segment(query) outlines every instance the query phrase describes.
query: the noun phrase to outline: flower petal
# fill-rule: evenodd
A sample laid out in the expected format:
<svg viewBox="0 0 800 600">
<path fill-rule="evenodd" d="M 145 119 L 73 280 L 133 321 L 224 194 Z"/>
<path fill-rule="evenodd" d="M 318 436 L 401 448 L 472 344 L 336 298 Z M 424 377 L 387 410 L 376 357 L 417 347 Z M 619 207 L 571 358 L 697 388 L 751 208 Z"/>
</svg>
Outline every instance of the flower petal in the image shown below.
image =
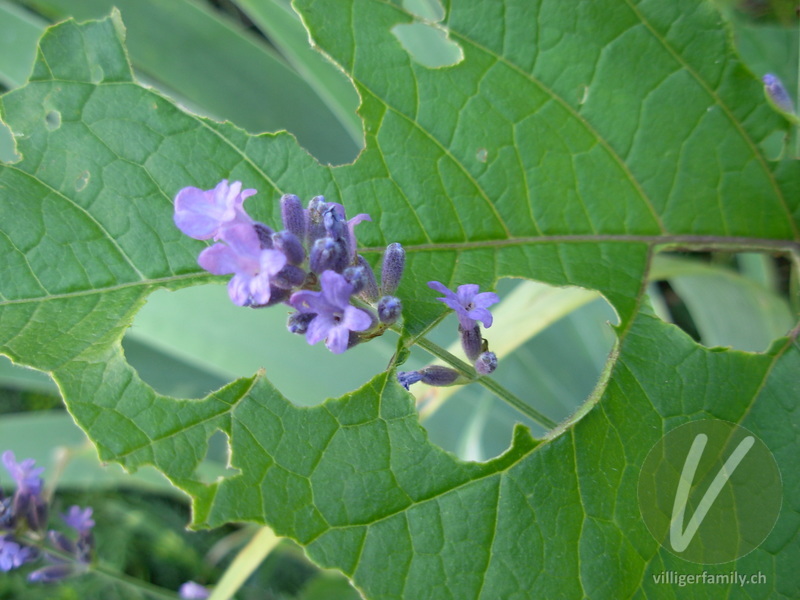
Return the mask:
<svg viewBox="0 0 800 600">
<path fill-rule="evenodd" d="M 472 299 L 473 306 L 486 308 L 500 301 L 497 294 L 492 292 L 484 292 L 475 295 Z"/>
<path fill-rule="evenodd" d="M 331 330 L 335 326 L 333 320 L 325 315 L 318 314 L 309 324 L 306 334 L 306 339 L 309 344 L 313 345 L 326 338 Z"/>
<path fill-rule="evenodd" d="M 333 354 L 341 354 L 347 350 L 349 339 L 349 330 L 343 326 L 339 326 L 337 327 L 333 327 L 328 333 L 326 341 L 326 346 Z"/>
<path fill-rule="evenodd" d="M 342 275 L 331 270 L 327 270 L 322 273 L 320 280 L 323 295 L 330 304 L 340 310 L 344 310 L 349 304 L 353 289 L 353 287 Z"/>
<path fill-rule="evenodd" d="M 477 307 L 472 310 L 467 312 L 467 316 L 475 321 L 479 321 L 483 322 L 484 326 L 487 328 L 491 327 L 493 321 L 493 317 L 490 312 L 487 308 Z"/>
<path fill-rule="evenodd" d="M 239 274 L 237 274 L 228 282 L 228 291 L 231 301 L 238 306 L 246 306 L 252 303 L 251 301 L 250 284 L 250 277 Z"/>
<path fill-rule="evenodd" d="M 353 331 L 363 331 L 369 329 L 372 324 L 372 318 L 365 311 L 353 306 L 348 306 L 345 309 L 341 325 L 347 329 Z"/>
<path fill-rule="evenodd" d="M 215 275 L 222 275 L 236 273 L 241 269 L 240 256 L 233 251 L 230 247 L 222 243 L 216 243 L 211 246 L 203 250 L 198 257 L 198 264 L 205 270 Z"/>
<path fill-rule="evenodd" d="M 474 297 L 479 291 L 479 286 L 476 284 L 465 284 L 459 286 L 457 292 L 457 296 L 461 304 L 465 307 L 472 302 Z"/>
<path fill-rule="evenodd" d="M 437 281 L 429 281 L 427 285 L 434 290 L 446 295 L 447 296 L 456 296 L 453 292 L 443 284 Z"/>
</svg>

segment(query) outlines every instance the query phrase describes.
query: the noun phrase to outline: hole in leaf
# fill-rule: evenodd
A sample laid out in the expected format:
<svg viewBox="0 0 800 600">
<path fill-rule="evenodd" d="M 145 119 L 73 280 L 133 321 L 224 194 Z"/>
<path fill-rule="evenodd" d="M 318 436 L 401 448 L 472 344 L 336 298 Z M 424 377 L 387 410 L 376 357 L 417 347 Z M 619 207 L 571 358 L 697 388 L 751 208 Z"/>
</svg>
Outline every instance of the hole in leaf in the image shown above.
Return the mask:
<svg viewBox="0 0 800 600">
<path fill-rule="evenodd" d="M 75 190 L 78 192 L 83 191 L 87 186 L 91 178 L 91 175 L 89 171 L 83 171 L 78 177 L 75 182 Z"/>
<path fill-rule="evenodd" d="M 778 161 L 784 158 L 789 157 L 798 158 L 793 156 L 793 148 L 791 142 L 791 136 L 785 131 L 773 131 L 759 143 L 759 147 L 769 161 Z"/>
<path fill-rule="evenodd" d="M 322 342 L 310 347 L 303 336 L 291 334 L 285 329 L 290 307 L 280 305 L 259 309 L 235 306 L 229 299 L 225 285 L 202 285 L 171 292 L 161 290 L 154 292 L 136 316 L 123 341 L 127 358 L 143 380 L 163 394 L 181 398 L 199 398 L 239 377 L 250 377 L 263 367 L 267 379 L 294 404 L 306 406 L 319 404 L 327 398 L 340 396 L 357 388 L 386 368 L 394 353 L 397 337 L 391 332 L 339 355 L 330 353 Z"/>
<path fill-rule="evenodd" d="M 58 129 L 61 125 L 61 115 L 59 111 L 55 110 L 50 110 L 45 117 L 45 123 L 48 130 L 53 131 Z"/>
<path fill-rule="evenodd" d="M 456 65 L 463 60 L 463 50 L 458 44 L 449 39 L 447 31 L 438 26 L 419 22 L 408 24 L 399 24 L 393 27 L 391 31 L 415 61 L 426 67 L 437 68 Z"/>
<path fill-rule="evenodd" d="M 230 467 L 230 458 L 231 454 L 230 441 L 226 433 L 217 429 L 208 440 L 208 445 L 206 455 L 203 461 L 198 465 L 197 474 L 200 480 L 204 483 L 212 483 L 220 478 L 233 476 L 239 473 L 238 469 Z"/>
<path fill-rule="evenodd" d="M 91 82 L 96 84 L 102 82 L 104 78 L 104 69 L 99 65 L 94 65 L 91 67 L 90 76 Z"/>
<path fill-rule="evenodd" d="M 495 319 L 490 329 L 482 328 L 482 336 L 489 341 L 489 349 L 497 353 L 500 363 L 491 377 L 525 403 L 557 424 L 576 411 L 596 387 L 615 340 L 611 323 L 618 323 L 618 317 L 609 303 L 597 292 L 576 287 L 556 287 L 533 281 L 501 280 L 496 289 L 502 301 L 491 309 Z M 541 437 L 547 429 L 492 393 L 479 383 L 439 389 L 419 383 L 410 388 L 419 401 L 420 414 L 433 442 L 467 460 L 489 460 L 508 449 L 515 424 L 521 422 L 530 428 L 534 436 Z M 457 334 L 458 320 L 451 314 L 428 337 L 465 361 Z M 430 354 L 415 350 L 413 354 L 418 361 L 430 361 Z"/>
<path fill-rule="evenodd" d="M 754 352 L 763 352 L 778 338 L 789 332 L 796 324 L 796 318 L 789 301 L 789 284 L 792 265 L 786 258 L 760 253 L 672 253 L 657 255 L 650 277 L 657 283 L 649 288 L 650 299 L 658 315 L 664 320 L 675 324 L 706 347 L 725 347 Z"/>
</svg>

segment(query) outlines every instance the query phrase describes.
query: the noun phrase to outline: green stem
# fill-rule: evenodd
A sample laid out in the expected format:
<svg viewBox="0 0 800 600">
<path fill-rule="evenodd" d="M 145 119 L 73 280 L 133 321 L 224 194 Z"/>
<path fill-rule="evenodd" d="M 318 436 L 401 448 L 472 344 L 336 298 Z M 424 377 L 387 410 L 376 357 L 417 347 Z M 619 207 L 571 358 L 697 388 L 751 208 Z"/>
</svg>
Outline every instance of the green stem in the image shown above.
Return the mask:
<svg viewBox="0 0 800 600">
<path fill-rule="evenodd" d="M 176 600 L 178 593 L 149 583 L 143 580 L 133 577 L 96 563 L 88 564 L 88 569 L 108 578 L 127 585 L 137 588 L 144 593 L 148 594 L 153 597 L 171 600 Z"/>
<path fill-rule="evenodd" d="M 557 423 L 530 406 L 492 378 L 486 376 L 478 377 L 472 367 L 449 352 L 445 349 L 424 337 L 414 339 L 415 343 L 438 358 L 446 362 L 462 374 L 472 379 L 494 393 L 497 397 L 527 416 L 532 420 L 548 430 L 555 428 Z"/>
</svg>

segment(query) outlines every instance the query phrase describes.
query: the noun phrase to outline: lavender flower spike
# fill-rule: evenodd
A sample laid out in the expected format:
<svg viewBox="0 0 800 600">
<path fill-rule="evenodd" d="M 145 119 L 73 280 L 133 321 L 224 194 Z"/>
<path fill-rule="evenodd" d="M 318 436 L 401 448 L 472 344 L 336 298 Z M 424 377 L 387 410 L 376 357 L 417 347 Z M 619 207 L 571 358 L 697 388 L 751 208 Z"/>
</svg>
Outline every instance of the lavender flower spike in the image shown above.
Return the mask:
<svg viewBox="0 0 800 600">
<path fill-rule="evenodd" d="M 216 240 L 220 238 L 221 231 L 226 227 L 240 223 L 252 223 L 252 219 L 244 212 L 243 203 L 245 199 L 257 192 L 253 189 L 241 190 L 242 184 L 238 181 L 229 185 L 227 180 L 222 180 L 216 187 L 210 190 L 203 190 L 193 187 L 185 187 L 179 191 L 175 198 L 174 222 L 183 233 L 193 238 L 202 240 L 212 238 Z"/>
<path fill-rule="evenodd" d="M 367 330 L 372 326 L 373 320 L 367 312 L 350 305 L 350 298 L 353 292 L 353 286 L 340 274 L 329 270 L 323 272 L 320 278 L 322 292 L 300 291 L 293 294 L 289 303 L 301 313 L 316 313 L 317 315 L 308 325 L 306 336 L 307 342 L 312 345 L 324 339 L 329 350 L 337 354 L 344 352 L 348 347 L 350 332 Z"/>
<path fill-rule="evenodd" d="M 429 281 L 428 286 L 446 296 L 438 299 L 455 311 L 462 329 L 469 330 L 476 326 L 476 322 L 481 321 L 488 329 L 492 324 L 493 318 L 488 308 L 499 301 L 497 294 L 490 292 L 478 293 L 480 287 L 476 284 L 467 284 L 459 286 L 457 292 L 453 292 L 441 283 L 436 281 Z"/>
<path fill-rule="evenodd" d="M 224 236 L 226 244 L 217 243 L 201 252 L 198 258 L 198 265 L 215 275 L 234 274 L 228 285 L 229 295 L 234 304 L 242 306 L 267 304 L 271 297 L 270 278 L 278 273 L 286 265 L 287 259 L 282 252 L 272 249 L 262 249 L 258 236 L 252 225 L 241 224 L 226 228 Z"/>
</svg>

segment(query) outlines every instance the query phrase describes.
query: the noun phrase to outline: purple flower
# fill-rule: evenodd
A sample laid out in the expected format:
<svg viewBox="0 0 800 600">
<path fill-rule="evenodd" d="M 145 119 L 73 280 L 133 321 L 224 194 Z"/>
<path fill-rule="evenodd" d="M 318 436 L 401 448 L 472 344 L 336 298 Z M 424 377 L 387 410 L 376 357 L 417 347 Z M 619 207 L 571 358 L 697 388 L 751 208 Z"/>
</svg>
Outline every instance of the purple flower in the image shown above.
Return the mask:
<svg viewBox="0 0 800 600">
<path fill-rule="evenodd" d="M 210 594 L 206 588 L 192 581 L 185 582 L 187 583 L 182 584 L 179 590 L 179 597 L 185 600 L 203 600 L 209 598 Z"/>
<path fill-rule="evenodd" d="M 341 274 L 328 270 L 320 276 L 321 292 L 299 291 L 292 295 L 289 303 L 302 313 L 316 313 L 316 317 L 309 323 L 306 333 L 306 341 L 312 345 L 324 339 L 329 350 L 337 354 L 345 351 L 348 347 L 350 331 L 363 331 L 372 327 L 373 321 L 367 312 L 350 305 L 350 299 L 354 288 Z"/>
<path fill-rule="evenodd" d="M 43 481 L 40 476 L 44 469 L 43 467 L 34 468 L 35 463 L 35 459 L 26 459 L 19 463 L 16 462 L 14 451 L 8 450 L 3 453 L 2 458 L 5 466 L 17 484 L 19 495 L 28 494 L 34 496 L 38 496 L 41 492 Z"/>
<path fill-rule="evenodd" d="M 457 292 L 453 292 L 441 283 L 436 281 L 429 281 L 428 286 L 441 293 L 445 294 L 444 298 L 437 298 L 455 311 L 462 329 L 467 330 L 472 329 L 476 326 L 476 322 L 481 321 L 488 329 L 492 324 L 493 318 L 488 307 L 499 301 L 497 294 L 490 292 L 478 293 L 480 287 L 476 284 L 467 284 L 459 286 Z"/>
<path fill-rule="evenodd" d="M 234 274 L 228 285 L 229 295 L 234 304 L 242 306 L 267 304 L 271 297 L 270 278 L 278 273 L 286 265 L 287 259 L 282 252 L 272 249 L 262 249 L 258 235 L 251 224 L 238 224 L 226 228 L 223 233 L 223 243 L 217 243 L 202 251 L 198 259 L 200 266 L 215 275 Z"/>
<path fill-rule="evenodd" d="M 0 571 L 6 572 L 19 567 L 26 562 L 33 559 L 36 555 L 35 551 L 31 548 L 23 546 L 13 540 L 9 534 L 0 538 Z"/>
<path fill-rule="evenodd" d="M 89 532 L 95 524 L 94 520 L 92 518 L 93 509 L 90 507 L 83 509 L 76 505 L 72 505 L 69 509 L 67 513 L 62 515 L 62 518 L 67 525 L 78 532 L 80 534 L 85 534 Z"/>
<path fill-rule="evenodd" d="M 252 219 L 243 211 L 243 203 L 245 199 L 257 192 L 253 189 L 241 190 L 242 184 L 238 181 L 229 185 L 227 180 L 222 180 L 216 187 L 210 190 L 204 190 L 194 187 L 186 187 L 180 190 L 175 198 L 174 222 L 183 233 L 193 238 L 202 240 L 212 238 L 219 239 L 222 229 L 240 223 L 252 223 Z"/>
</svg>

